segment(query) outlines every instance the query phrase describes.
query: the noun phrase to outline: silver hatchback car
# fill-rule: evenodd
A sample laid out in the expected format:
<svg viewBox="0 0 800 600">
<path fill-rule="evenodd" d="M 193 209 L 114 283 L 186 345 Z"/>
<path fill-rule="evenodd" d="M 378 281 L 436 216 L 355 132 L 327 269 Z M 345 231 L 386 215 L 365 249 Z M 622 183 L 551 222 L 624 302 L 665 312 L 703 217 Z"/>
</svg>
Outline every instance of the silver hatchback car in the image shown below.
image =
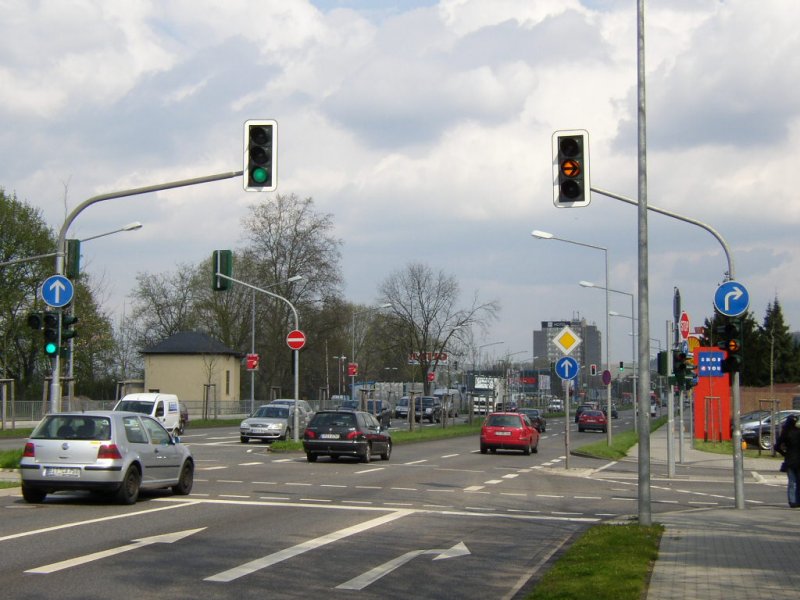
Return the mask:
<svg viewBox="0 0 800 600">
<path fill-rule="evenodd" d="M 20 466 L 23 499 L 31 503 L 41 503 L 47 494 L 65 490 L 83 490 L 113 494 L 118 502 L 125 504 L 135 504 L 141 489 L 171 488 L 176 495 L 188 495 L 193 487 L 194 463 L 190 450 L 153 418 L 141 414 L 117 411 L 89 411 L 70 413 L 57 413 L 46 415 L 33 431 L 25 446 Z"/>
</svg>

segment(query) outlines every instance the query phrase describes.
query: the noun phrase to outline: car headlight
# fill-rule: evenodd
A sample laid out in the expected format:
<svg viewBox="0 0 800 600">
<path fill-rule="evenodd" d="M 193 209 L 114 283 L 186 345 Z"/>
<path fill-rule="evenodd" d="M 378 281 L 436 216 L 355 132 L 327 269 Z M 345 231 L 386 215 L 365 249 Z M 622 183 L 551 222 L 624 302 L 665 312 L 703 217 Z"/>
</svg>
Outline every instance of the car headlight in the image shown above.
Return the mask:
<svg viewBox="0 0 800 600">
<path fill-rule="evenodd" d="M 268 424 L 267 428 L 271 430 L 279 430 L 283 429 L 284 425 L 281 423 L 272 423 Z"/>
</svg>

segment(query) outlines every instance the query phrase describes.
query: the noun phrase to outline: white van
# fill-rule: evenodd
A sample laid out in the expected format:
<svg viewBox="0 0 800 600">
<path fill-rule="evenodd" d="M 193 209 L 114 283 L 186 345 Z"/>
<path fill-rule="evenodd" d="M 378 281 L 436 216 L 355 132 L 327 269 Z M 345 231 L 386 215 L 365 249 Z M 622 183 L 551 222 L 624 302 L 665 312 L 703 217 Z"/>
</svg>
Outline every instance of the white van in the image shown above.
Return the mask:
<svg viewBox="0 0 800 600">
<path fill-rule="evenodd" d="M 178 397 L 174 394 L 152 393 L 133 393 L 125 396 L 114 406 L 113 411 L 125 411 L 146 414 L 156 419 L 169 431 L 175 435 L 182 434 L 185 424 L 182 422 Z"/>
</svg>

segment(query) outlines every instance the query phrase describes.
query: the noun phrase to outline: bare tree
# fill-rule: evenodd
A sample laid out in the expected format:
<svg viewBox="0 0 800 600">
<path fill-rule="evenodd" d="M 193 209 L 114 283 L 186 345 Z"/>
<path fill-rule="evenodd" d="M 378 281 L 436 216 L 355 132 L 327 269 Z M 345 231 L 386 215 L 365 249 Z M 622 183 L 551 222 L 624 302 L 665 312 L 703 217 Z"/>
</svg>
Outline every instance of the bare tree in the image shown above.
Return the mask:
<svg viewBox="0 0 800 600">
<path fill-rule="evenodd" d="M 499 305 L 498 301 L 481 302 L 476 291 L 469 307 L 457 308 L 460 292 L 457 280 L 441 271 L 435 273 L 426 264 L 412 263 L 388 277 L 379 288 L 380 302 L 392 304 L 391 311 L 397 323 L 398 340 L 401 345 L 401 351 L 417 353 L 422 377 L 426 378 L 429 373 L 434 373 L 439 363 L 439 355 L 446 349 L 453 338 L 465 335 L 473 327 L 484 328 L 497 316 Z"/>
</svg>

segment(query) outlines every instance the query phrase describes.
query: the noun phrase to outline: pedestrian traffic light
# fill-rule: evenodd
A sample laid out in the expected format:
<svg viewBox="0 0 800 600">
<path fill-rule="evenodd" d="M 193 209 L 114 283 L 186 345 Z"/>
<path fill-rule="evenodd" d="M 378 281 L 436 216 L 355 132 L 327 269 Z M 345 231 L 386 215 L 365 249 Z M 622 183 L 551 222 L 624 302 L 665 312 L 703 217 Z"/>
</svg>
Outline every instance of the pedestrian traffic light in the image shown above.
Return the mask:
<svg viewBox="0 0 800 600">
<path fill-rule="evenodd" d="M 56 312 L 46 312 L 43 317 L 44 333 L 44 352 L 49 356 L 54 356 L 59 353 L 60 313 Z"/>
<path fill-rule="evenodd" d="M 722 361 L 721 368 L 722 372 L 727 373 L 735 373 L 741 371 L 742 356 L 741 358 L 742 342 L 742 322 L 740 318 L 729 318 L 726 322 L 724 336 L 724 348 L 727 352 L 727 357 Z"/>
<path fill-rule="evenodd" d="M 247 120 L 244 126 L 245 143 L 244 148 L 244 190 L 249 191 L 272 191 L 276 190 L 277 171 L 276 167 L 277 161 L 277 122 L 273 120 Z"/>
<path fill-rule="evenodd" d="M 554 205 L 559 208 L 587 206 L 591 202 L 589 167 L 589 136 L 587 130 L 571 130 L 567 131 L 555 131 L 552 137 L 553 167 L 553 183 Z"/>
<path fill-rule="evenodd" d="M 224 291 L 230 289 L 231 285 L 232 269 L 232 250 L 215 250 L 212 254 L 211 267 L 212 265 L 212 291 Z"/>
</svg>

